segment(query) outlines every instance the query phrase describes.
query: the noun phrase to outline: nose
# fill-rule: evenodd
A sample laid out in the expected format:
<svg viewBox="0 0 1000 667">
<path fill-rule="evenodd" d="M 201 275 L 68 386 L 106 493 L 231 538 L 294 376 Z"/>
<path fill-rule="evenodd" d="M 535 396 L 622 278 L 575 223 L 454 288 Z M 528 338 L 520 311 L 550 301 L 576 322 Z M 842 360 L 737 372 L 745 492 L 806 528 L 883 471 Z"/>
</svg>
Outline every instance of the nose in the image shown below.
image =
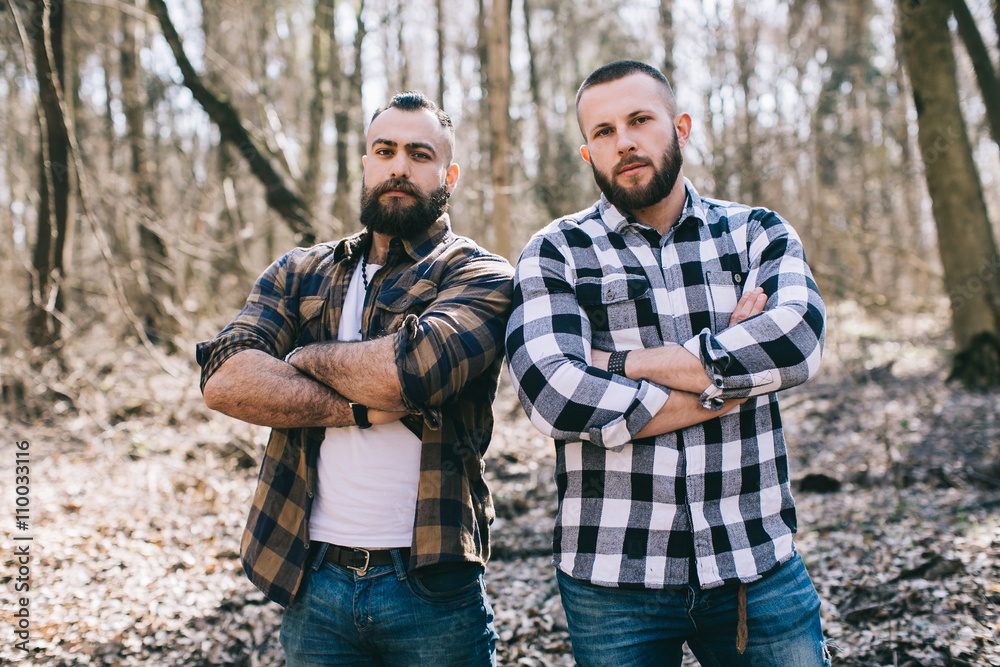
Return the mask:
<svg viewBox="0 0 1000 667">
<path fill-rule="evenodd" d="M 390 177 L 400 179 L 408 179 L 410 166 L 406 155 L 401 151 L 395 155 L 390 165 Z"/>
<path fill-rule="evenodd" d="M 616 132 L 618 154 L 623 156 L 628 153 L 635 152 L 637 148 L 636 144 L 632 137 L 630 132 L 625 128 L 619 128 Z"/>
</svg>

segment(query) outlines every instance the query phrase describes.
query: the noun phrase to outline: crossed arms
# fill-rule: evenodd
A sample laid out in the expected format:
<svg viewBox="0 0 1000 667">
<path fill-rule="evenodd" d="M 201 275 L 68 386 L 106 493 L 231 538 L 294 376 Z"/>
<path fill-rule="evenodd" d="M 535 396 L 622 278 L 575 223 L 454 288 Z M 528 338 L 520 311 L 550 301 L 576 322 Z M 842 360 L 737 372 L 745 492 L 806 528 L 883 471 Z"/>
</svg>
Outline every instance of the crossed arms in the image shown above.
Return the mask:
<svg viewBox="0 0 1000 667">
<path fill-rule="evenodd" d="M 658 341 L 660 317 L 690 318 L 693 311 L 662 313 L 655 308 L 682 306 L 698 309 L 698 301 L 670 300 L 668 292 L 639 297 L 635 289 L 635 268 L 607 271 L 617 261 L 603 226 L 591 215 L 557 221 L 534 237 L 519 260 L 515 282 L 515 306 L 507 331 L 507 356 L 511 377 L 530 420 L 538 429 L 557 440 L 584 441 L 614 449 L 636 438 L 667 433 L 713 419 L 746 399 L 802 383 L 818 369 L 824 326 L 824 306 L 804 260 L 803 250 L 794 231 L 775 213 L 756 212 L 740 221 L 748 246 L 742 279 L 764 291 L 744 290 L 725 329 L 713 330 L 702 324 L 693 327 L 695 335 L 681 344 Z M 702 242 L 686 240 L 669 266 L 678 282 L 680 265 L 692 267 L 701 259 Z M 607 374 L 608 351 L 629 349 L 624 376 Z M 690 295 L 705 287 L 693 277 L 691 284 L 676 282 L 660 290 L 685 288 Z M 591 307 L 605 320 L 590 320 Z M 614 322 L 608 322 L 615 307 Z"/>
<path fill-rule="evenodd" d="M 435 293 L 416 313 L 406 315 L 401 328 L 381 338 L 358 342 L 318 341 L 295 351 L 287 362 L 282 359 L 299 343 L 302 330 L 312 325 L 315 330 L 323 319 L 315 314 L 316 302 L 326 302 L 326 296 L 304 295 L 303 285 L 316 282 L 316 270 L 328 260 L 316 251 L 295 250 L 276 262 L 259 278 L 241 314 L 213 341 L 199 345 L 198 358 L 203 367 L 202 388 L 207 406 L 237 419 L 274 428 L 337 427 L 355 424 L 350 402 L 366 404 L 372 424 L 391 422 L 409 413 L 420 414 L 431 424 L 440 419 L 440 407 L 452 399 L 502 354 L 503 329 L 510 306 L 512 268 L 504 261 L 459 247 L 442 260 L 441 271 L 434 275 Z"/>
</svg>

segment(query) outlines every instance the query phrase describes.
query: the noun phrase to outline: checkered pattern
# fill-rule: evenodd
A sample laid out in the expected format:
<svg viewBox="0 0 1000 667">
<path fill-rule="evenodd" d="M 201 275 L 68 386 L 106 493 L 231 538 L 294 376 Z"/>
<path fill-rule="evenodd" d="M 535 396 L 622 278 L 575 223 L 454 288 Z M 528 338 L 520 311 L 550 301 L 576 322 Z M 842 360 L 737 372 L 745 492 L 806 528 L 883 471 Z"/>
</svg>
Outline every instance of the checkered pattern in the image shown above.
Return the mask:
<svg viewBox="0 0 1000 667">
<path fill-rule="evenodd" d="M 623 215 L 603 198 L 589 209 L 551 223 L 533 237 L 520 258 L 515 275 L 514 308 L 507 330 L 507 355 L 511 376 L 531 423 L 556 440 L 559 508 L 554 537 L 554 564 L 573 577 L 606 586 L 658 588 L 689 583 L 691 557 L 695 558 L 699 583 L 705 589 L 731 581 L 752 582 L 792 556 L 796 523 L 776 391 L 806 381 L 819 367 L 824 331 L 824 306 L 793 228 L 769 210 L 701 198 L 688 181 L 687 197 L 681 220 L 663 236 Z M 678 342 L 702 360 L 719 399 L 751 397 L 739 410 L 690 428 L 652 438 L 632 439 L 665 404 L 670 390 L 647 381 L 635 381 L 590 367 L 591 349 L 610 351 L 655 347 Z M 762 286 L 769 299 L 764 313 L 728 328 L 729 319 L 744 289 Z"/>
<path fill-rule="evenodd" d="M 446 561 L 473 561 L 483 563 L 489 558 L 489 525 L 494 516 L 491 495 L 483 479 L 483 457 L 490 441 L 493 425 L 492 406 L 502 361 L 504 326 L 510 310 L 513 268 L 505 260 L 452 233 L 446 215 L 419 238 L 403 242 L 393 240 L 386 264 L 369 288 L 376 297 L 365 303 L 363 321 L 370 323 L 364 339 L 394 335 L 403 402 L 413 413 L 403 421 L 422 439 L 421 466 L 410 566 L 415 567 Z M 369 242 L 365 233 L 332 244 L 294 250 L 275 262 L 257 281 L 243 311 L 215 339 L 198 344 L 197 359 L 202 368 L 202 386 L 226 359 L 244 349 L 260 349 L 280 359 L 297 346 L 335 338 L 351 274 Z M 309 543 L 308 520 L 317 481 L 316 463 L 324 428 L 272 430 L 242 542 L 243 566 L 249 577 L 269 598 L 285 607 L 291 604 L 302 582 Z"/>
</svg>

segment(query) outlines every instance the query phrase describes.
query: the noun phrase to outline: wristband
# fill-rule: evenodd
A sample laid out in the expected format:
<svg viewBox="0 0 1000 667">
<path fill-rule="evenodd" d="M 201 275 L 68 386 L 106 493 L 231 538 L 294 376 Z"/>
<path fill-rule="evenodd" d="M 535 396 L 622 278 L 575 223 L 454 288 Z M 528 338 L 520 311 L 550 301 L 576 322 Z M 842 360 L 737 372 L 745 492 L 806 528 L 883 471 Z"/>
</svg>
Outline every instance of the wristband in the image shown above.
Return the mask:
<svg viewBox="0 0 1000 667">
<path fill-rule="evenodd" d="M 369 420 L 368 415 L 368 407 L 359 403 L 355 403 L 351 402 L 350 406 L 352 410 L 356 426 L 360 429 L 366 429 L 372 426 L 372 424 Z"/>
<path fill-rule="evenodd" d="M 626 376 L 625 369 L 625 363 L 629 350 L 617 351 L 611 353 L 608 363 L 608 370 L 609 372 L 617 375 Z"/>
</svg>

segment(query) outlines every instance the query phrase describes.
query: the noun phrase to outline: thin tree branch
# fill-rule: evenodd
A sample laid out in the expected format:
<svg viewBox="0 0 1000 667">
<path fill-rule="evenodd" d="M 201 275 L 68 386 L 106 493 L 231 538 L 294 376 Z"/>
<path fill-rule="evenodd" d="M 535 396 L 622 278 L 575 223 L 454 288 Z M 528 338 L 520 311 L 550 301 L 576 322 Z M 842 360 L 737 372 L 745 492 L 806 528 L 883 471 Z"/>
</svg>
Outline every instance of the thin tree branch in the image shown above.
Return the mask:
<svg viewBox="0 0 1000 667">
<path fill-rule="evenodd" d="M 992 137 L 1000 145 L 1000 84 L 987 47 L 965 0 L 952 0 L 952 10 L 957 22 L 959 34 L 972 62 L 973 67 L 986 109 Z"/>
<path fill-rule="evenodd" d="M 171 20 L 164 0 L 149 0 L 149 6 L 158 19 L 165 38 L 170 46 L 183 77 L 183 82 L 219 129 L 223 140 L 233 144 L 247 161 L 252 172 L 265 187 L 267 204 L 284 218 L 294 232 L 300 236 L 300 242 L 307 246 L 315 242 L 314 226 L 308 208 L 302 198 L 289 187 L 244 126 L 237 111 L 230 101 L 210 88 L 196 71 L 184 52 L 182 40 Z"/>
</svg>

